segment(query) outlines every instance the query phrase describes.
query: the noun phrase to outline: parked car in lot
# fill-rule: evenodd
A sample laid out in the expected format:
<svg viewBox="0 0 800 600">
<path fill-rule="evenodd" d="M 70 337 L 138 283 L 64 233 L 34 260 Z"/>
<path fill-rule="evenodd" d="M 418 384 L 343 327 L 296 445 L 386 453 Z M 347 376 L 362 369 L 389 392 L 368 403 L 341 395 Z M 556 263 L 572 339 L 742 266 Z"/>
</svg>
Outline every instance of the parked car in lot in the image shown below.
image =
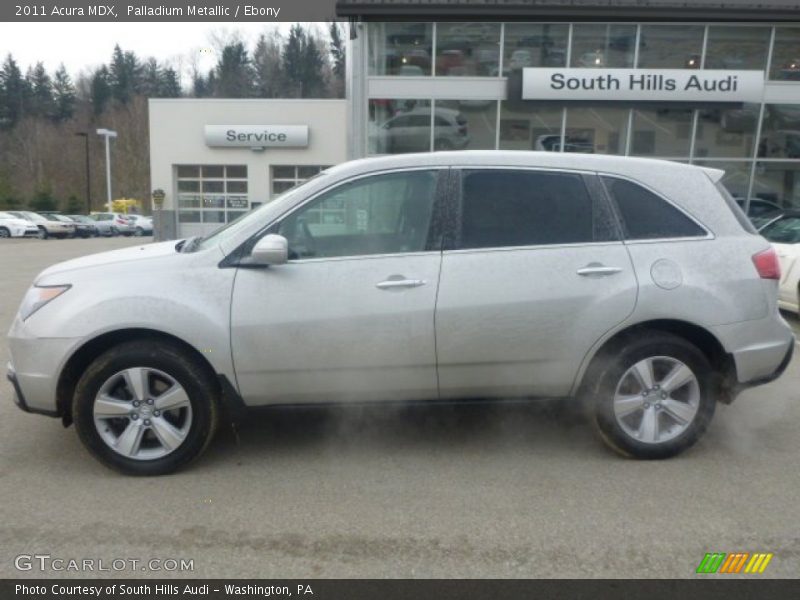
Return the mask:
<svg viewBox="0 0 800 600">
<path fill-rule="evenodd" d="M 0 238 L 27 237 L 38 237 L 39 231 L 35 224 L 28 220 L 18 217 L 7 212 L 0 212 Z"/>
<path fill-rule="evenodd" d="M 800 211 L 794 210 L 787 210 L 763 226 L 759 232 L 775 247 L 781 266 L 781 277 L 778 302 L 780 308 L 800 314 Z"/>
<path fill-rule="evenodd" d="M 85 215 L 66 215 L 66 217 L 76 223 L 76 233 L 78 237 L 88 238 L 89 237 L 97 237 L 99 234 L 98 222 Z M 110 235 L 110 225 L 108 228 L 108 235 Z"/>
<path fill-rule="evenodd" d="M 112 236 L 122 235 L 129 236 L 135 234 L 135 228 L 132 222 L 129 220 L 127 215 L 121 213 L 105 212 L 95 212 L 89 216 L 94 219 L 100 224 L 107 223 L 108 230 Z M 99 230 L 103 232 L 105 228 Z"/>
<path fill-rule="evenodd" d="M 721 170 L 655 160 L 569 153 L 472 151 L 413 154 L 353 161 L 329 169 L 206 237 L 144 245 L 67 261 L 42 271 L 24 297 L 9 334 L 11 379 L 19 407 L 74 423 L 82 443 L 102 462 L 128 474 L 161 474 L 183 467 L 209 444 L 224 405 L 232 414 L 251 406 L 340 402 L 527 397 L 563 398 L 565 402 L 584 402 L 605 443 L 626 456 L 654 459 L 674 456 L 694 444 L 709 426 L 717 402 L 730 403 L 742 389 L 778 378 L 791 359 L 795 338 L 776 308 L 780 269 L 775 249 L 758 234 L 721 184 Z"/>
<path fill-rule="evenodd" d="M 6 211 L 10 214 L 29 221 L 36 225 L 39 231 L 39 236 L 41 239 L 54 238 L 65 238 L 73 236 L 75 231 L 75 227 L 74 223 L 69 223 L 33 212 L 29 211 Z"/>
<path fill-rule="evenodd" d="M 151 217 L 140 215 L 134 215 L 130 214 L 126 216 L 130 222 L 131 221 L 134 227 L 134 236 L 151 236 L 153 233 L 153 222 Z"/>
</svg>

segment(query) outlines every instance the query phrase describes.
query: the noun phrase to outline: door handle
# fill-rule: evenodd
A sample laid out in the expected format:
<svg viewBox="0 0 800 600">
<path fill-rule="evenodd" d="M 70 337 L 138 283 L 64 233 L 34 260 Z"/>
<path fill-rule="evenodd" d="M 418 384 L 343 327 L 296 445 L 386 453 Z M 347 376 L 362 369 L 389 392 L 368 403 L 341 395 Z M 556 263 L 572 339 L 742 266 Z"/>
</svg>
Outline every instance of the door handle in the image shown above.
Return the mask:
<svg viewBox="0 0 800 600">
<path fill-rule="evenodd" d="M 375 286 L 379 289 L 386 289 L 407 288 L 418 287 L 426 284 L 426 280 L 416 279 L 393 279 L 389 279 L 378 283 Z"/>
<path fill-rule="evenodd" d="M 581 276 L 608 276 L 613 275 L 622 271 L 622 269 L 617 267 L 610 267 L 595 263 L 592 263 L 576 270 L 576 273 Z"/>
</svg>

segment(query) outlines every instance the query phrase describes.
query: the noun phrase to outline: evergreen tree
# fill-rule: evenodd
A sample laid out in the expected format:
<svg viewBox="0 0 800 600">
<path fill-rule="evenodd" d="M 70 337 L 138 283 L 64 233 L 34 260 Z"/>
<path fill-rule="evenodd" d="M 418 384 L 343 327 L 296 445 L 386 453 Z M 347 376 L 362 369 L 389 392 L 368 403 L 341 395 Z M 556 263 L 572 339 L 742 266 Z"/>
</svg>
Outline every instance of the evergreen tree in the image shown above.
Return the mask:
<svg viewBox="0 0 800 600">
<path fill-rule="evenodd" d="M 145 97 L 152 98 L 161 96 L 162 69 L 155 58 L 151 57 L 144 64 L 141 70 L 140 91 Z"/>
<path fill-rule="evenodd" d="M 0 87 L 3 91 L 2 98 L 2 106 L 0 106 L 0 124 L 7 128 L 13 128 L 25 114 L 28 89 L 19 66 L 9 53 L 0 71 Z"/>
<path fill-rule="evenodd" d="M 172 67 L 168 67 L 161 72 L 159 91 L 160 97 L 171 98 L 178 98 L 182 96 L 182 92 L 177 72 Z"/>
<path fill-rule="evenodd" d="M 86 209 L 85 201 L 80 200 L 76 195 L 73 194 L 68 197 L 66 205 L 66 214 L 82 214 Z"/>
<path fill-rule="evenodd" d="M 223 49 L 215 70 L 216 74 L 216 85 L 213 92 L 216 97 L 233 98 L 244 98 L 251 97 L 254 75 L 252 64 L 243 43 L 237 42 L 226 45 Z"/>
<path fill-rule="evenodd" d="M 107 106 L 112 97 L 112 93 L 111 86 L 109 81 L 110 77 L 108 68 L 103 64 L 94 74 L 91 81 L 91 100 L 95 116 L 102 114 Z"/>
<path fill-rule="evenodd" d="M 45 186 L 37 190 L 29 203 L 30 209 L 37 212 L 46 211 L 54 211 L 58 209 L 58 201 L 53 197 L 52 188 L 48 183 Z"/>
<path fill-rule="evenodd" d="M 51 118 L 55 115 L 55 104 L 53 94 L 53 88 L 51 80 L 44 67 L 43 62 L 37 62 L 34 68 L 29 71 L 26 77 L 31 94 L 30 107 L 30 113 L 35 116 L 39 116 Z"/>
<path fill-rule="evenodd" d="M 253 55 L 254 79 L 254 93 L 257 97 L 272 98 L 280 96 L 282 88 L 281 42 L 280 34 L 274 32 L 269 39 L 263 35 L 259 36 Z"/>
<path fill-rule="evenodd" d="M 141 86 L 141 66 L 137 58 L 133 52 L 123 52 L 118 44 L 114 48 L 111 62 L 108 69 L 110 74 L 109 81 L 113 98 L 120 103 L 125 104 L 138 92 Z"/>
<path fill-rule="evenodd" d="M 53 96 L 54 106 L 53 119 L 60 122 L 70 119 L 74 113 L 76 98 L 75 89 L 69 76 L 63 64 L 61 64 L 55 73 L 53 81 Z"/>
<path fill-rule="evenodd" d="M 206 78 L 199 72 L 195 72 L 192 77 L 192 97 L 198 98 L 207 97 L 209 94 L 208 82 Z"/>
<path fill-rule="evenodd" d="M 306 35 L 306 43 L 303 49 L 302 60 L 301 98 L 321 97 L 324 87 L 324 83 L 322 70 L 324 63 L 321 51 L 314 36 Z"/>
<path fill-rule="evenodd" d="M 304 30 L 299 24 L 295 24 L 291 28 L 283 50 L 283 69 L 286 79 L 287 84 L 286 89 L 286 97 L 295 97 L 302 96 L 303 66 L 303 51 L 305 44 L 306 35 Z"/>
</svg>

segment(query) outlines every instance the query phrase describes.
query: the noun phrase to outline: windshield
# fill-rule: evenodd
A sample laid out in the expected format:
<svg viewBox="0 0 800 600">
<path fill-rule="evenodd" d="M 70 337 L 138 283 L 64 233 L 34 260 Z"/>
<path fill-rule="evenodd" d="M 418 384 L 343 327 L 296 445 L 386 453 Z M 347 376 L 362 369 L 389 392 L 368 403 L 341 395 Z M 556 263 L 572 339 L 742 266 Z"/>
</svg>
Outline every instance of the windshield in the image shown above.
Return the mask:
<svg viewBox="0 0 800 600">
<path fill-rule="evenodd" d="M 24 217 L 32 221 L 37 222 L 44 222 L 48 219 L 46 219 L 42 216 L 36 213 L 26 211 L 22 213 Z"/>
<path fill-rule="evenodd" d="M 188 252 L 200 249 L 205 249 L 220 244 L 233 237 L 239 232 L 260 221 L 267 222 L 269 214 L 273 210 L 275 201 L 291 197 L 298 193 L 312 181 L 322 177 L 328 172 L 325 170 L 313 176 L 301 184 L 282 193 L 269 202 L 251 210 L 205 237 L 195 239 L 190 243 L 186 244 L 183 251 Z"/>
</svg>

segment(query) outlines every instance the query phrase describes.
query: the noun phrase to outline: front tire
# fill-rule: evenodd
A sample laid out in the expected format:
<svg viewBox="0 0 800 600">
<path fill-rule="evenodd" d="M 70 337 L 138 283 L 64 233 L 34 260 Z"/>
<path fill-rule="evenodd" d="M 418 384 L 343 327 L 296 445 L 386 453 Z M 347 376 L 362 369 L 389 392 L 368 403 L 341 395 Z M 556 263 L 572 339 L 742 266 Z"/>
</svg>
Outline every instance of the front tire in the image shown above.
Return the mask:
<svg viewBox="0 0 800 600">
<path fill-rule="evenodd" d="M 9 238 L 11 237 L 10 230 L 4 227 L 0 227 L 0 238 Z"/>
<path fill-rule="evenodd" d="M 614 450 L 625 456 L 641 459 L 663 459 L 677 455 L 694 445 L 707 429 L 715 411 L 716 399 L 713 371 L 708 359 L 696 346 L 677 336 L 659 332 L 644 332 L 635 337 L 626 339 L 598 358 L 589 375 L 592 379 L 589 399 L 595 425 L 603 441 Z"/>
<path fill-rule="evenodd" d="M 211 441 L 219 420 L 219 390 L 214 377 L 183 349 L 169 342 L 148 340 L 123 343 L 107 351 L 92 362 L 77 384 L 73 399 L 72 412 L 79 438 L 95 458 L 107 466 L 129 475 L 160 475 L 170 473 L 182 468 L 202 454 Z"/>
<path fill-rule="evenodd" d="M 41 227 L 39 227 L 38 239 L 42 239 L 43 240 L 48 238 L 48 234 L 45 228 Z"/>
</svg>

